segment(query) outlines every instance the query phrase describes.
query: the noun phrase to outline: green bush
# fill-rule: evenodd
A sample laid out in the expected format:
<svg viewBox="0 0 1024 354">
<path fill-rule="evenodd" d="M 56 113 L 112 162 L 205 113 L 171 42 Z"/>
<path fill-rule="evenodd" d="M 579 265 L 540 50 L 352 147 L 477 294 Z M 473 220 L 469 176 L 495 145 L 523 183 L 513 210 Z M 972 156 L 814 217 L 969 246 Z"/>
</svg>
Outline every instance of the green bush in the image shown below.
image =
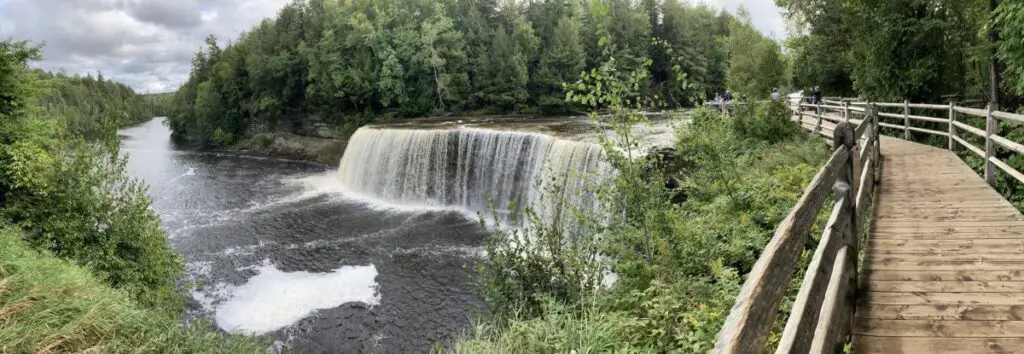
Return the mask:
<svg viewBox="0 0 1024 354">
<path fill-rule="evenodd" d="M 499 323 L 512 318 L 527 319 L 542 315 L 547 301 L 557 301 L 561 303 L 578 303 L 595 288 L 601 274 L 601 262 L 594 256 L 597 251 L 594 240 L 581 239 L 574 242 L 566 242 L 570 232 L 560 225 L 544 225 L 534 213 L 528 210 L 528 227 L 521 229 L 509 229 L 504 226 L 495 225 L 489 226 L 489 234 L 485 241 L 486 257 L 476 259 L 477 283 L 480 296 L 488 306 L 495 321 Z"/>
<path fill-rule="evenodd" d="M 249 338 L 212 332 L 207 323 L 197 323 L 183 327 L 177 318 L 170 318 L 137 305 L 130 294 L 111 289 L 85 269 L 31 248 L 22 240 L 20 230 L 7 226 L 0 226 L 0 352 L 9 353 L 98 352 L 109 353 L 212 353 L 216 352 L 253 353 L 264 353 L 268 344 Z"/>
<path fill-rule="evenodd" d="M 510 291 L 501 288 L 502 302 L 488 297 L 491 312 L 499 315 L 453 347 L 458 352 L 674 352 L 708 352 L 741 286 L 741 274 L 748 273 L 768 240 L 830 153 L 827 145 L 787 123 L 773 105 L 739 112 L 732 116 L 702 110 L 694 111 L 692 124 L 678 131 L 676 148 L 686 167 L 683 189 L 689 199 L 681 204 L 671 204 L 670 197 L 675 191 L 666 190 L 662 181 L 649 177 L 665 175 L 649 159 L 637 158 L 628 129 L 643 118 L 623 100 L 614 98 L 618 89 L 631 86 L 601 81 L 606 97 L 592 93 L 574 95 L 588 102 L 611 103 L 613 113 L 602 121 L 617 132 L 602 139 L 606 159 L 617 172 L 595 190 L 607 211 L 601 215 L 579 217 L 581 234 L 546 233 L 542 250 L 530 250 L 531 244 L 520 245 L 517 253 L 499 254 L 482 259 L 484 294 L 495 294 L 494 285 L 506 284 L 509 278 L 534 281 Z M 599 271 L 613 271 L 619 279 L 608 289 L 586 281 L 591 273 L 561 274 L 562 265 L 583 263 Z M 493 234 L 488 245 L 515 244 L 514 233 Z M 587 246 L 608 263 L 588 264 Z M 567 287 L 584 296 L 567 296 L 556 291 Z M 519 233 L 537 233 L 536 225 Z M 547 251 L 552 246 L 574 252 Z M 557 279 L 562 286 L 546 286 Z M 589 73 L 602 80 L 601 73 Z"/>
<path fill-rule="evenodd" d="M 233 134 L 224 131 L 219 127 L 215 129 L 212 138 L 212 140 L 215 145 L 223 147 L 229 146 L 235 142 L 235 138 Z"/>
<path fill-rule="evenodd" d="M 159 309 L 167 315 L 178 316 L 184 303 L 173 287 L 183 268 L 179 258 L 168 245 L 158 217 L 152 209 L 143 184 L 127 177 L 125 173 L 126 159 L 120 156 L 117 149 L 116 125 L 104 124 L 106 131 L 94 134 L 95 139 L 87 140 L 83 133 L 68 128 L 73 119 L 55 113 L 81 111 L 81 107 L 61 107 L 50 101 L 45 108 L 40 106 L 52 93 L 52 87 L 34 70 L 29 67 L 29 61 L 39 59 L 38 50 L 25 42 L 0 41 L 0 110 L 0 211 L 1 223 L 11 223 L 25 230 L 25 239 L 35 247 L 89 268 L 113 287 L 123 289 L 142 303 Z"/>
<path fill-rule="evenodd" d="M 735 106 L 735 118 L 732 125 L 736 135 L 742 139 L 750 139 L 771 144 L 786 140 L 801 133 L 802 129 L 799 124 L 791 119 L 792 115 L 783 102 L 777 101 L 768 101 L 766 102 L 756 102 L 749 105 L 739 104 Z"/>
<path fill-rule="evenodd" d="M 93 269 L 99 277 L 108 281 L 113 287 L 125 289 L 143 303 L 173 314 L 179 313 L 183 306 L 182 298 L 175 292 L 175 282 L 183 270 L 179 257 L 168 245 L 158 216 L 150 207 L 151 203 L 144 184 L 126 176 L 124 169 L 127 160 L 97 146 L 80 142 L 71 145 L 48 166 L 50 170 L 45 176 L 44 187 L 8 189 L 5 195 L 6 204 L 0 214 L 27 231 L 26 240 L 34 246 Z"/>
</svg>

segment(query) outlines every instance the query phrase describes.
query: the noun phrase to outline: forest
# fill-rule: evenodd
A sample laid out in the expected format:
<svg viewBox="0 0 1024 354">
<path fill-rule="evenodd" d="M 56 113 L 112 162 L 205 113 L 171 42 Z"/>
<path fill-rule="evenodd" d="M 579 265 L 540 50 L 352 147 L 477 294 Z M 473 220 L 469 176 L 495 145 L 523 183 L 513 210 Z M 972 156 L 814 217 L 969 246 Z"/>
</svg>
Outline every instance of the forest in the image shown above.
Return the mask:
<svg viewBox="0 0 1024 354">
<path fill-rule="evenodd" d="M 785 43 L 791 64 L 790 75 L 793 87 L 820 86 L 826 96 L 860 97 L 881 102 L 909 100 L 913 102 L 946 103 L 951 99 L 980 96 L 988 100 L 999 102 L 1004 110 L 1015 110 L 1024 91 L 1022 84 L 1024 46 L 1021 41 L 1024 37 L 1019 30 L 1024 7 L 1019 2 L 988 0 L 950 0 L 932 1 L 910 0 L 775 0 L 785 12 L 787 20 L 796 33 L 789 36 Z"/>
<path fill-rule="evenodd" d="M 186 303 L 177 285 L 184 268 L 180 257 L 168 244 L 166 234 L 146 192 L 146 184 L 125 175 L 126 157 L 120 155 L 117 128 L 152 118 L 152 105 L 126 85 L 104 78 L 102 74 L 82 76 L 48 73 L 30 66 L 41 58 L 41 48 L 26 41 L 0 40 L 0 321 L 0 352 L 135 352 L 142 351 L 187 352 L 258 351 L 265 347 L 251 339 L 224 336 L 210 330 L 204 323 L 182 326 L 180 321 Z"/>
<path fill-rule="evenodd" d="M 563 85 L 612 58 L 618 71 L 627 72 L 648 62 L 649 74 L 635 95 L 654 108 L 690 106 L 731 88 L 738 95 L 766 98 L 772 89 L 784 83 L 785 64 L 780 45 L 753 28 L 747 13 L 733 14 L 682 1 L 568 0 L 519 1 L 493 0 L 381 0 L 297 0 L 284 7 L 275 19 L 267 19 L 222 48 L 212 36 L 193 58 L 191 76 L 172 99 L 169 115 L 171 127 L 177 137 L 225 146 L 256 131 L 299 129 L 312 116 L 344 132 L 380 118 L 448 114 L 558 114 L 581 111 L 582 106 L 565 101 Z"/>
<path fill-rule="evenodd" d="M 99 71 L 95 77 L 90 74 L 84 75 L 69 75 L 62 72 L 54 73 L 44 72 L 37 69 L 38 78 L 52 88 L 37 104 L 49 115 L 64 117 L 69 133 L 77 135 L 93 140 L 104 138 L 111 138 L 110 134 L 115 133 L 117 128 L 150 120 L 154 115 L 153 105 L 143 96 L 136 94 L 131 88 L 124 84 L 106 79 Z"/>
</svg>

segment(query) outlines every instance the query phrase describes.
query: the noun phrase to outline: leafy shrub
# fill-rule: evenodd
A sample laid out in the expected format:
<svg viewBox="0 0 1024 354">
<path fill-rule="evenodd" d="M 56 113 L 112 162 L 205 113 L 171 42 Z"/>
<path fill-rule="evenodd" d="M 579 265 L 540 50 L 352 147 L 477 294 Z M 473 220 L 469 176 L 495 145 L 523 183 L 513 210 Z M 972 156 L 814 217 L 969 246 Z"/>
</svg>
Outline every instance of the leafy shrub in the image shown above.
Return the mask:
<svg viewBox="0 0 1024 354">
<path fill-rule="evenodd" d="M 485 242 L 486 257 L 476 259 L 477 283 L 481 297 L 488 306 L 496 322 L 502 322 L 507 319 L 529 319 L 543 314 L 548 301 L 563 303 L 577 303 L 595 288 L 601 274 L 601 263 L 595 256 L 597 251 L 594 240 L 579 239 L 575 242 L 567 242 L 567 230 L 560 225 L 544 225 L 533 211 L 527 209 L 528 227 L 520 229 L 512 229 L 498 225 L 484 225 L 490 229 Z"/>
<path fill-rule="evenodd" d="M 213 143 L 218 146 L 229 146 L 235 142 L 235 138 L 233 134 L 224 131 L 219 126 L 214 132 L 212 138 Z"/>
<path fill-rule="evenodd" d="M 71 146 L 57 159 L 45 188 L 13 188 L 6 195 L 6 206 L 0 213 L 29 232 L 26 237 L 31 245 L 51 251 L 56 256 L 73 260 L 92 269 L 114 287 L 125 289 L 144 303 L 174 313 L 182 308 L 180 296 L 175 292 L 174 283 L 183 269 L 179 258 L 168 245 L 157 214 L 150 207 L 150 199 L 145 193 L 145 185 L 126 176 L 124 171 L 126 159 L 106 152 L 103 148 L 80 142 Z"/>
<path fill-rule="evenodd" d="M 96 134 L 98 140 L 85 141 L 80 132 L 69 130 L 69 118 L 52 113 L 78 111 L 49 105 L 45 111 L 37 105 L 50 92 L 39 76 L 28 67 L 28 61 L 38 58 L 38 48 L 32 48 L 26 42 L 0 41 L 0 98 L 11 102 L 0 113 L 0 180 L 0 222 L 12 223 L 25 230 L 25 238 L 32 246 L 87 267 L 114 287 L 124 289 L 143 304 L 159 308 L 167 314 L 177 315 L 184 303 L 173 286 L 182 271 L 181 261 L 167 243 L 165 235 L 145 193 L 145 185 L 124 175 L 126 158 L 119 156 L 115 131 Z M 107 124 L 108 130 L 117 128 Z"/>
<path fill-rule="evenodd" d="M 733 123 L 733 128 L 737 136 L 743 139 L 752 139 L 772 144 L 789 139 L 803 132 L 799 124 L 791 119 L 791 113 L 782 101 L 768 101 L 766 102 L 757 102 L 746 105 L 740 104 L 735 107 L 736 114 Z"/>
<path fill-rule="evenodd" d="M 211 353 L 215 352 L 252 353 L 265 352 L 267 345 L 254 339 L 214 332 L 203 322 L 182 327 L 177 317 L 169 318 L 153 310 L 141 307 L 125 292 L 111 289 L 87 270 L 43 252 L 32 249 L 21 239 L 21 231 L 4 224 L 0 229 L 0 322 L 0 352 L 22 353 L 75 352 L 133 353 L 140 352 L 167 353 Z"/>
<path fill-rule="evenodd" d="M 648 178 L 657 167 L 646 159 L 634 158 L 627 127 L 642 119 L 633 109 L 614 110 L 608 122 L 618 133 L 603 140 L 607 160 L 618 170 L 610 180 L 595 191 L 614 217 L 582 229 L 594 233 L 577 237 L 595 239 L 594 252 L 606 258 L 618 279 L 612 288 L 582 287 L 582 297 L 548 293 L 542 285 L 510 296 L 531 299 L 529 313 L 500 307 L 504 304 L 524 302 L 489 303 L 491 310 L 502 315 L 501 320 L 477 328 L 472 338 L 454 345 L 457 352 L 552 352 L 587 351 L 666 352 L 704 352 L 709 351 L 742 283 L 739 275 L 748 273 L 766 243 L 828 155 L 828 146 L 797 129 L 784 136 L 789 127 L 774 128 L 771 110 L 738 112 L 734 117 L 703 110 L 694 111 L 692 124 L 678 131 L 676 149 L 686 161 L 684 188 L 689 198 L 684 204 L 670 204 L 670 193 L 661 182 Z M 543 257 L 520 258 L 508 253 L 482 260 L 483 266 L 507 269 L 509 273 L 483 272 L 482 277 L 506 276 L 511 272 L 522 278 L 529 274 L 543 285 L 557 278 L 554 265 L 567 260 L 548 252 L 535 252 Z M 751 121 L 769 127 L 762 131 L 738 129 L 736 121 Z M 582 223 L 597 223 L 597 218 L 581 218 Z M 509 242 L 509 238 L 495 238 L 489 242 Z M 574 254 L 575 260 L 588 259 L 586 255 Z"/>
</svg>

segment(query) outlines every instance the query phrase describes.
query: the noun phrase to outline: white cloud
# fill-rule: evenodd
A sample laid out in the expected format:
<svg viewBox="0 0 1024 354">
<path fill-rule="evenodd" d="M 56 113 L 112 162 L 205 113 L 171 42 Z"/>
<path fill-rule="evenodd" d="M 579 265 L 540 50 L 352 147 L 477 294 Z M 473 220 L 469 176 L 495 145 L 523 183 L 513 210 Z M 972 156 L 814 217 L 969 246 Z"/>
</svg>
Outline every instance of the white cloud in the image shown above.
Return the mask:
<svg viewBox="0 0 1024 354">
<path fill-rule="evenodd" d="M 777 40 L 784 39 L 786 35 L 785 24 L 780 8 L 775 5 L 774 0 L 696 0 L 714 7 L 724 9 L 735 14 L 742 5 L 749 13 L 754 26 L 763 33 L 768 36 Z"/>
<path fill-rule="evenodd" d="M 11 37 L 46 44 L 44 51 L 45 60 L 38 65 L 47 70 L 84 74 L 102 71 L 106 77 L 126 83 L 141 92 L 161 92 L 175 90 L 187 77 L 190 67 L 191 58 L 207 35 L 214 33 L 224 44 L 266 17 L 272 17 L 290 0 L 0 0 L 0 38 Z"/>
</svg>

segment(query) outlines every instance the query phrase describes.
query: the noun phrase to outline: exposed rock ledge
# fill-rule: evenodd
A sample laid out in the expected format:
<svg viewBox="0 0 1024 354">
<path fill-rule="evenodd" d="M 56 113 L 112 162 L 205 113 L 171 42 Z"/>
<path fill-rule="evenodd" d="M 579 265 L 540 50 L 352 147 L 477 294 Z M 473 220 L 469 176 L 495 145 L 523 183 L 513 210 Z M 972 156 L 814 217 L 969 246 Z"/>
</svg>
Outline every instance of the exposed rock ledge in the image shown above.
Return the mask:
<svg viewBox="0 0 1024 354">
<path fill-rule="evenodd" d="M 293 159 L 312 161 L 336 167 L 340 162 L 347 144 L 347 140 L 302 136 L 290 133 L 276 132 L 278 133 L 261 133 L 235 144 L 235 148 L 267 155 Z"/>
</svg>

